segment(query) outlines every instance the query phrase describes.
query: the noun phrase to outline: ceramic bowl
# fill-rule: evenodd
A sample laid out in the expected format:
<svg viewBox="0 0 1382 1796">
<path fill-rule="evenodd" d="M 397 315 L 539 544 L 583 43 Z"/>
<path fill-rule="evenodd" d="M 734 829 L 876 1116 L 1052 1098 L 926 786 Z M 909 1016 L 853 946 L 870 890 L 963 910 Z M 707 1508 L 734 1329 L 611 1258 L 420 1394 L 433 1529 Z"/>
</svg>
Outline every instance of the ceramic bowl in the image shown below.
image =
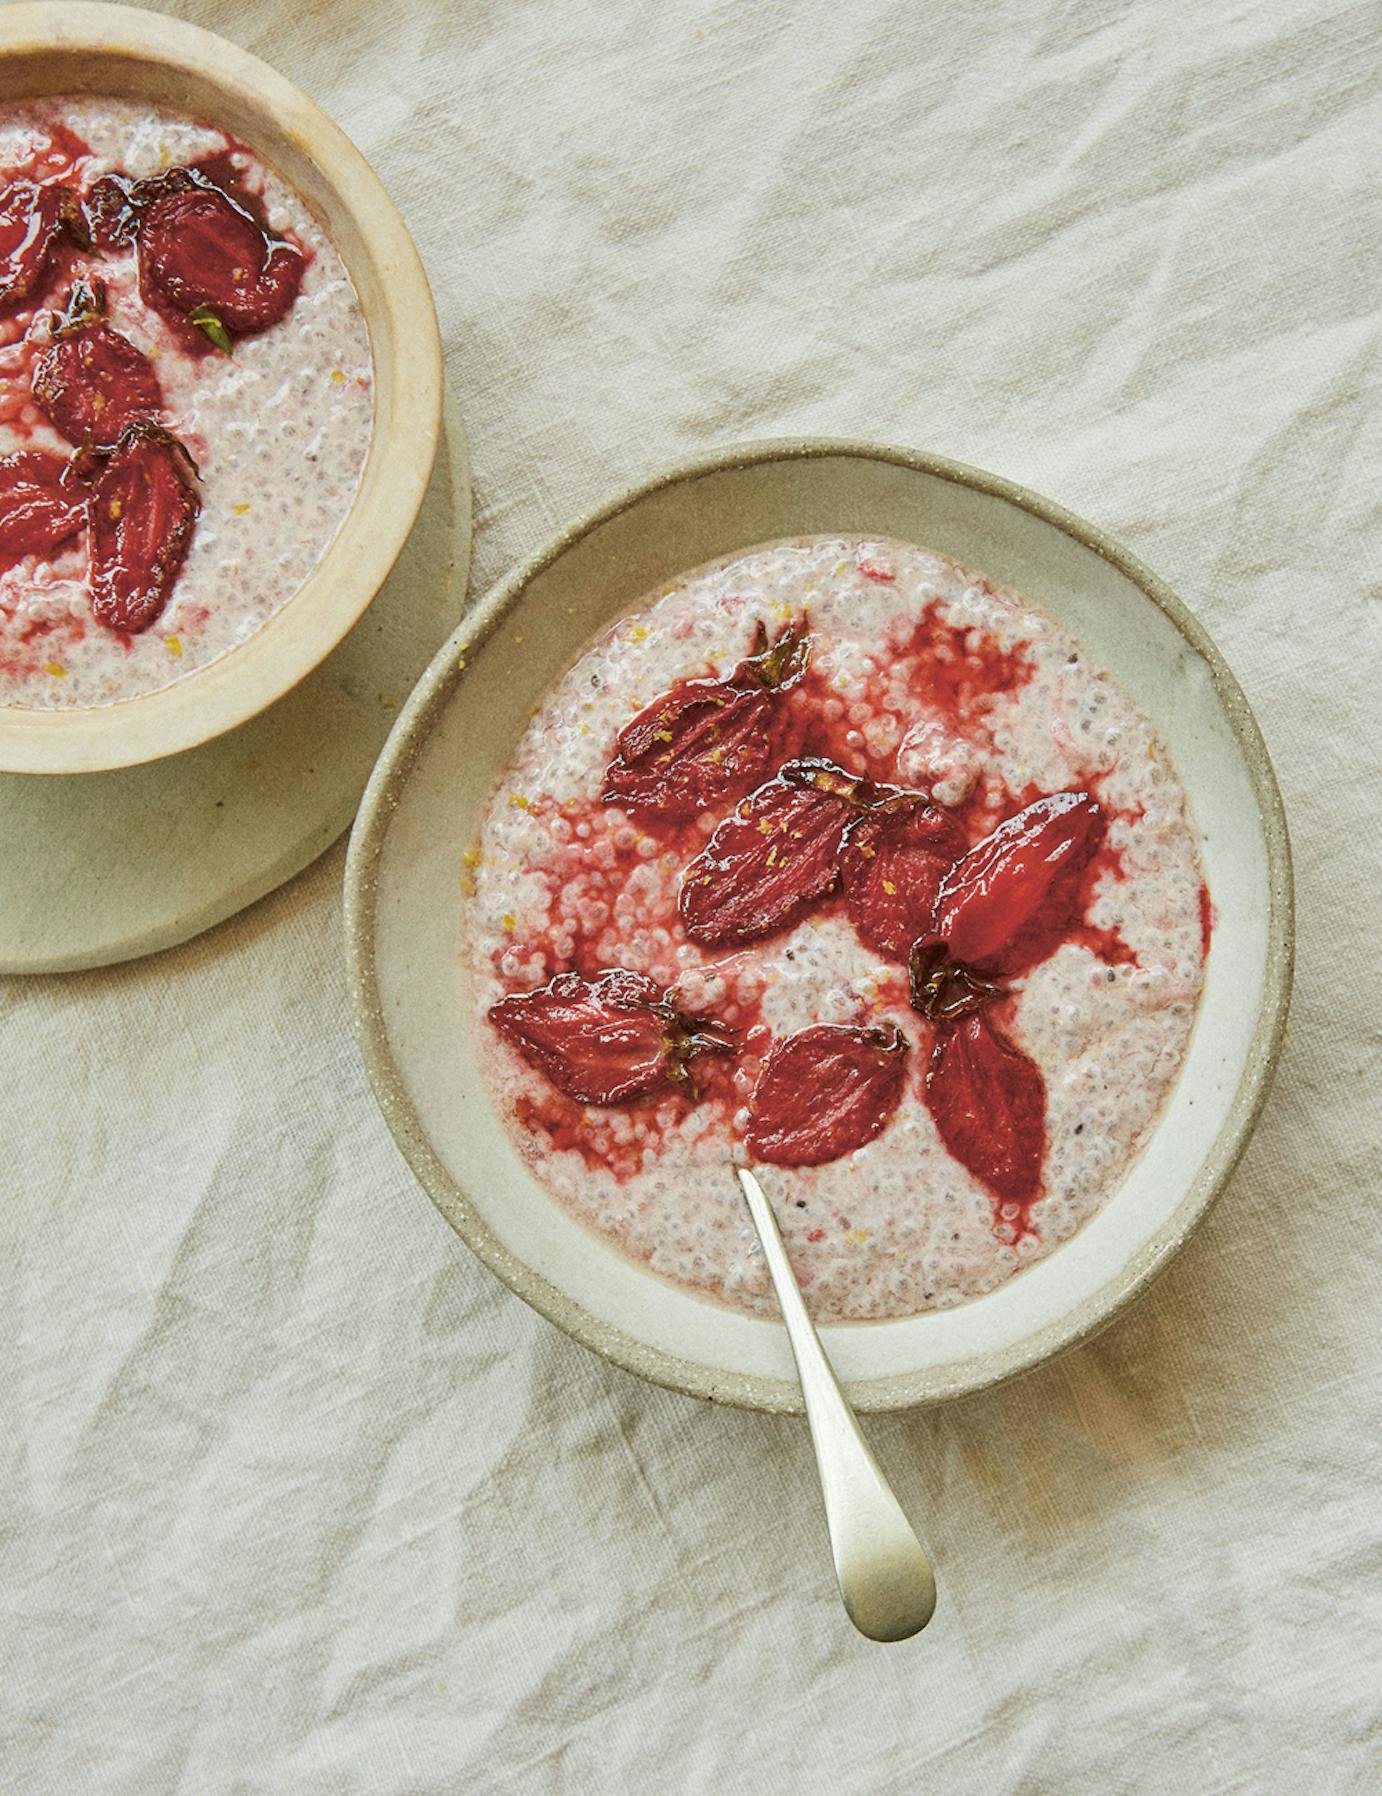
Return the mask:
<svg viewBox="0 0 1382 1796">
<path fill-rule="evenodd" d="M 645 1378 L 707 1398 L 770 1410 L 798 1411 L 800 1397 L 783 1328 L 692 1295 L 631 1262 L 563 1212 L 528 1172 L 486 1097 L 458 955 L 461 858 L 533 708 L 591 635 L 660 583 L 705 561 L 776 538 L 827 533 L 879 535 L 923 544 L 1015 588 L 1052 613 L 1114 674 L 1155 723 L 1193 803 L 1217 918 L 1200 1010 L 1183 1073 L 1146 1148 L 1110 1201 L 1074 1238 L 994 1292 L 937 1314 L 824 1328 L 827 1346 L 859 1408 L 899 1408 L 975 1390 L 1026 1368 L 1097 1329 L 1161 1269 L 1228 1179 L 1263 1102 L 1286 1014 L 1293 951 L 1289 848 L 1278 790 L 1260 734 L 1239 688 L 1200 624 L 1159 580 L 1098 530 L 1011 482 L 932 456 L 851 443 L 808 441 L 751 446 L 704 458 L 637 489 L 565 532 L 485 598 L 424 677 L 399 719 L 369 786 L 352 838 L 346 889 L 348 957 L 363 1051 L 378 1098 L 397 1141 L 438 1208 L 475 1253 L 517 1293 L 578 1340 Z"/>
<path fill-rule="evenodd" d="M 325 226 L 354 281 L 368 328 L 374 362 L 375 400 L 370 449 L 355 502 L 318 566 L 288 603 L 241 646 L 163 689 L 107 706 L 47 711 L 0 707 L 0 769 L 15 772 L 73 774 L 127 766 L 179 752 L 233 729 L 291 689 L 342 639 L 373 599 L 408 536 L 425 491 L 440 428 L 443 361 L 428 282 L 406 228 L 377 177 L 337 126 L 282 75 L 220 37 L 178 21 L 126 6 L 58 2 L 0 8 L 0 101 L 79 92 L 140 99 L 206 120 L 239 136 L 292 185 Z"/>
</svg>

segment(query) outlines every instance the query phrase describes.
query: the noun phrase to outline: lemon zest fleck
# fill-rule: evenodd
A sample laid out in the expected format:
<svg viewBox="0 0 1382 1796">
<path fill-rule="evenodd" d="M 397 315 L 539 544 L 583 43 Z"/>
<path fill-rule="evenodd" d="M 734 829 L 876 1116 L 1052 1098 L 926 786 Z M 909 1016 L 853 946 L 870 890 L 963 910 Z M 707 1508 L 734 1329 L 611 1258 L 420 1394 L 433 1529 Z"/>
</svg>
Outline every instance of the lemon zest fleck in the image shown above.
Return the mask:
<svg viewBox="0 0 1382 1796">
<path fill-rule="evenodd" d="M 169 635 L 163 639 L 168 652 L 177 658 L 181 658 L 183 654 L 183 647 L 177 635 Z"/>
<path fill-rule="evenodd" d="M 46 673 L 55 678 L 62 679 L 67 678 L 67 670 L 59 663 L 53 660 L 49 660 L 44 664 Z"/>
</svg>

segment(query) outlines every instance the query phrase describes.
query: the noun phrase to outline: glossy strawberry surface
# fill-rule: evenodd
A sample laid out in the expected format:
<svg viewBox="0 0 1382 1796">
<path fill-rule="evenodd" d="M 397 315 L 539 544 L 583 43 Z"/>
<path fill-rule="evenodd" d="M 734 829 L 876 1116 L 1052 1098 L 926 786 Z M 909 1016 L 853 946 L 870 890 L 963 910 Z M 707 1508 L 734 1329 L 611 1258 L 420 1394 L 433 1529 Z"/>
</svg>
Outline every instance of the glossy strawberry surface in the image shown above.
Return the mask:
<svg viewBox="0 0 1382 1796">
<path fill-rule="evenodd" d="M 25 179 L 12 182 L 0 195 L 0 307 L 12 305 L 35 295 L 42 283 L 57 243 L 64 232 L 73 236 L 84 234 L 75 195 L 59 184 L 38 185 Z"/>
<path fill-rule="evenodd" d="M 810 660 L 811 640 L 803 625 L 787 625 L 770 647 L 761 624 L 755 653 L 741 661 L 726 678 L 683 679 L 650 704 L 619 732 L 616 754 L 606 771 L 603 798 L 635 813 L 658 814 L 681 821 L 742 795 L 764 776 L 774 756 L 778 697 L 800 680 Z"/>
<path fill-rule="evenodd" d="M 1103 840 L 1105 824 L 1101 808 L 1088 792 L 1062 792 L 1037 800 L 1003 823 L 961 858 L 943 881 L 936 901 L 934 931 L 954 960 L 979 970 L 1011 975 L 1031 967 L 1052 952 L 1072 920 L 1079 903 L 1081 875 Z"/>
<path fill-rule="evenodd" d="M 905 962 L 913 943 L 930 929 L 940 884 L 966 849 L 965 833 L 951 816 L 917 793 L 899 793 L 884 799 L 849 823 L 841 844 L 839 862 L 846 909 L 862 939 L 883 955 Z"/>
<path fill-rule="evenodd" d="M 997 1200 L 1028 1206 L 1039 1196 L 1045 1147 L 1046 1090 L 1039 1068 L 999 1031 L 986 1010 L 979 1010 L 958 1020 L 939 1024 L 925 1083 L 925 1100 L 946 1148 Z"/>
<path fill-rule="evenodd" d="M 31 379 L 33 398 L 68 442 L 102 448 L 113 446 L 130 423 L 155 421 L 164 403 L 160 383 L 152 363 L 129 339 L 113 329 L 105 319 L 104 289 L 99 282 L 79 283 L 70 295 L 65 312 L 57 317 L 53 341 L 36 362 Z"/>
<path fill-rule="evenodd" d="M 704 852 L 689 864 L 682 877 L 679 905 L 682 922 L 691 938 L 706 943 L 748 940 L 788 924 L 835 885 L 838 875 L 837 859 L 844 832 L 864 801 L 868 783 L 829 762 L 803 759 L 785 763 L 776 776 L 741 802 L 733 814 L 717 827 Z"/>
<path fill-rule="evenodd" d="M 301 252 L 291 243 L 270 237 L 247 210 L 217 186 L 200 182 L 166 191 L 143 208 L 138 219 L 137 240 L 141 288 L 149 302 L 184 320 L 207 307 L 227 331 L 239 334 L 259 332 L 285 318 L 297 297 L 305 267 Z"/>
<path fill-rule="evenodd" d="M 507 996 L 489 1010 L 491 1020 L 509 1042 L 567 1096 L 588 1105 L 612 1105 L 642 1096 L 670 1084 L 693 1090 L 689 1068 L 697 1055 L 732 1051 L 733 1037 L 706 1019 L 689 1016 L 670 1003 L 661 988 L 641 974 L 618 968 L 607 970 L 592 982 L 573 972 L 561 974 L 534 992 Z"/>
<path fill-rule="evenodd" d="M 896 1108 L 902 1093 L 908 1042 L 897 1028 L 813 1025 L 778 1042 L 767 1056 L 753 1093 L 745 1142 L 755 1159 L 786 1166 L 810 1166 L 835 1160 L 872 1140 L 884 1127 Z"/>
<path fill-rule="evenodd" d="M 162 611 L 187 554 L 200 506 L 195 471 L 183 447 L 167 433 L 149 425 L 130 425 L 108 457 L 100 458 L 89 504 L 91 607 L 97 618 L 109 627 L 132 635 L 150 627 Z"/>
<path fill-rule="evenodd" d="M 81 531 L 86 521 L 87 491 L 64 458 L 45 451 L 21 451 L 0 457 L 0 560 L 9 565 L 29 554 L 48 554 Z"/>
</svg>

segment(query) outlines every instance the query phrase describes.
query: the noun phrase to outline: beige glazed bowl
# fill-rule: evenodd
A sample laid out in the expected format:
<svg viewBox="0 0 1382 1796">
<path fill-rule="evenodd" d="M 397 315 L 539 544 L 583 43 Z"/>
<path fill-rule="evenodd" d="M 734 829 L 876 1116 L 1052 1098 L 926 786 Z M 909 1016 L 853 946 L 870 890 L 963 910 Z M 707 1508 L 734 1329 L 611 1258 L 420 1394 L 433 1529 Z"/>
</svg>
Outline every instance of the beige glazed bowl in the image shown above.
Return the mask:
<svg viewBox="0 0 1382 1796">
<path fill-rule="evenodd" d="M 0 771 L 67 774 L 126 767 L 186 750 L 240 725 L 290 690 L 334 648 L 371 603 L 409 534 L 425 492 L 440 429 L 442 360 L 435 314 L 425 274 L 406 228 L 376 175 L 338 127 L 283 76 L 229 42 L 191 25 L 128 7 L 65 2 L 0 8 L 0 102 L 81 92 L 147 101 L 209 122 L 240 137 L 293 186 L 327 229 L 355 284 L 369 332 L 375 384 L 372 438 L 356 500 L 318 566 L 284 607 L 242 645 L 165 688 L 106 706 L 48 712 L 0 706 Z"/>
<path fill-rule="evenodd" d="M 1182 1075 L 1143 1153 L 1111 1200 L 1075 1237 L 989 1295 L 916 1318 L 826 1326 L 826 1345 L 859 1407 L 880 1410 L 933 1401 L 997 1382 L 1091 1333 L 1146 1284 L 1176 1250 L 1227 1180 L 1262 1106 L 1285 1020 L 1293 952 L 1288 838 L 1272 767 L 1242 693 L 1203 629 L 1157 578 L 1089 524 L 1009 482 L 937 457 L 860 444 L 808 441 L 759 444 L 706 457 L 635 490 L 563 534 L 484 599 L 423 678 L 398 721 L 370 784 L 352 837 L 346 891 L 348 957 L 363 1051 L 382 1108 L 401 1148 L 439 1209 L 478 1256 L 530 1304 L 588 1346 L 644 1377 L 702 1397 L 775 1411 L 802 1407 L 782 1325 L 731 1311 L 676 1287 L 622 1256 L 562 1211 L 530 1174 L 490 1105 L 476 1060 L 476 1027 L 458 959 L 461 857 L 473 844 L 483 809 L 535 706 L 590 636 L 662 582 L 715 557 L 777 538 L 832 533 L 895 537 L 937 550 L 1026 594 L 1083 642 L 1153 720 L 1190 796 L 1217 918 L 1200 1011 Z"/>
</svg>

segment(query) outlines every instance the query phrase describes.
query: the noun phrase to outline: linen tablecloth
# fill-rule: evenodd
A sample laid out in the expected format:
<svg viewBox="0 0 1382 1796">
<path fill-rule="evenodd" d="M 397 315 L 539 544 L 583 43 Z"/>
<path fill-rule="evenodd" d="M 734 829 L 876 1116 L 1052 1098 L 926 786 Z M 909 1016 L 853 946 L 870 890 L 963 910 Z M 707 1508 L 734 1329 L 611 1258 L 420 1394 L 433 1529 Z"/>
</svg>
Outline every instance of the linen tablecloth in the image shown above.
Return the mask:
<svg viewBox="0 0 1382 1796">
<path fill-rule="evenodd" d="M 475 464 L 477 592 L 569 518 L 687 451 L 766 434 L 855 434 L 939 451 L 1012 475 L 1107 527 L 1170 581 L 1213 631 L 1261 718 L 1284 788 L 1298 859 L 1301 953 L 1291 1035 L 1259 1134 L 1212 1218 L 1149 1296 L 1093 1343 L 995 1393 L 870 1425 L 880 1455 L 935 1551 L 942 1595 L 935 1625 L 913 1644 L 880 1649 L 852 1635 L 833 1591 L 804 1427 L 700 1406 L 611 1370 L 536 1317 L 467 1255 L 415 1185 L 376 1114 L 355 1050 L 342 975 L 339 848 L 285 890 L 192 945 L 117 971 L 0 983 L 0 1403 L 0 1787 L 30 1796 L 448 1796 L 452 1792 L 1033 1793 L 1375 1791 L 1382 1787 L 1378 1031 L 1379 169 L 1381 20 L 1372 4 L 994 0 L 986 6 L 894 0 L 315 0 L 191 0 L 172 8 L 258 51 L 323 102 L 372 160 L 407 217 L 431 276 Z"/>
</svg>

